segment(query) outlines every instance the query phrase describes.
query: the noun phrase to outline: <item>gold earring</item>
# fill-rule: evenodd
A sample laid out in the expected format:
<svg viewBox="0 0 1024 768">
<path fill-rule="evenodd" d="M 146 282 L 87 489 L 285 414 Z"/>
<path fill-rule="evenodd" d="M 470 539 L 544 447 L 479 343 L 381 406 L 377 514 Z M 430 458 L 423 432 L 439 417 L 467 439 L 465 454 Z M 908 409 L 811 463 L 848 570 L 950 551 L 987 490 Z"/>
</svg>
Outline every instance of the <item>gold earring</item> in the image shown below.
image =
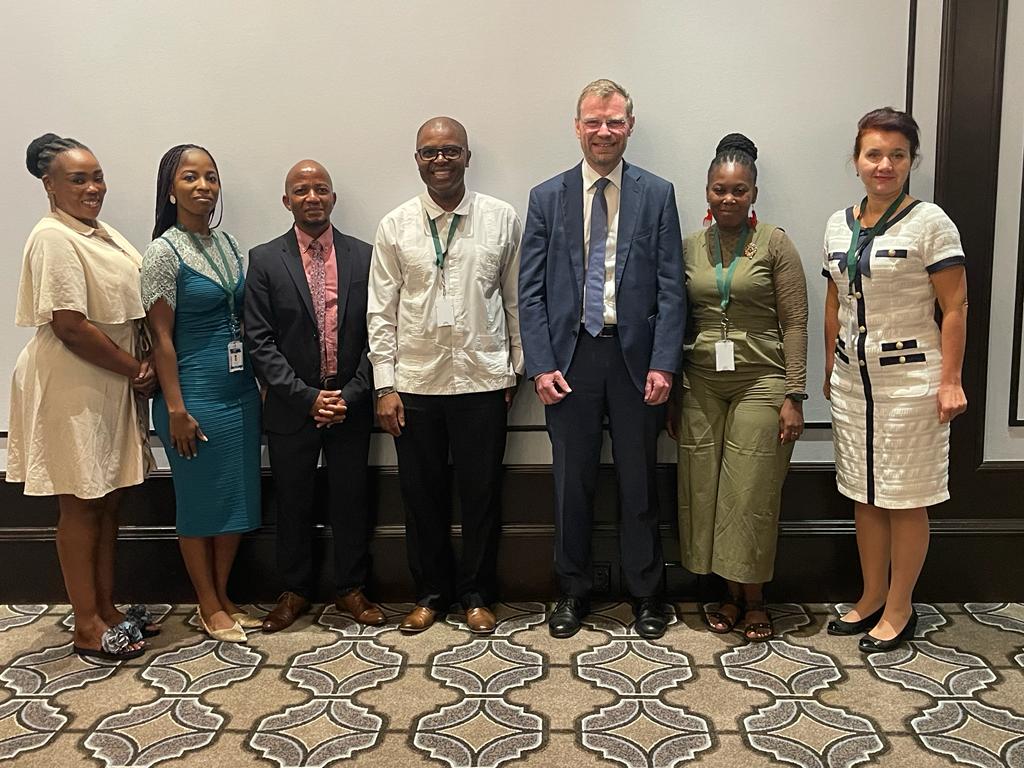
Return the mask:
<svg viewBox="0 0 1024 768">
<path fill-rule="evenodd" d="M 176 203 L 176 198 L 172 193 L 169 198 L 169 202 L 173 205 L 177 204 Z"/>
</svg>

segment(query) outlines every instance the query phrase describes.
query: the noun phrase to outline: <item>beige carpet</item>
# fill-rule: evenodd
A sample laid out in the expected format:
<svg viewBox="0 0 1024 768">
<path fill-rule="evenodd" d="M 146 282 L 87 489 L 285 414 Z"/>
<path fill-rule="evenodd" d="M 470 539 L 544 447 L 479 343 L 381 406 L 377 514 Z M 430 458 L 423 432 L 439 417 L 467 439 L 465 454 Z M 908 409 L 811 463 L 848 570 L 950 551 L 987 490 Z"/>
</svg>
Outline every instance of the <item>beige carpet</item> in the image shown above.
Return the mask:
<svg viewBox="0 0 1024 768">
<path fill-rule="evenodd" d="M 194 629 L 193 606 L 153 606 L 165 628 L 142 658 L 120 665 L 84 662 L 71 653 L 67 606 L 0 605 L 0 760 L 22 767 L 194 765 L 199 766 L 524 766 L 743 766 L 848 766 L 863 764 L 903 768 L 961 765 L 1024 768 L 1024 604 L 917 605 L 921 617 L 915 642 L 891 654 L 863 657 L 854 638 L 829 637 L 823 626 L 835 614 L 832 606 L 784 604 L 772 606 L 779 638 L 771 643 L 747 644 L 740 635 L 718 636 L 705 631 L 696 604 L 678 604 L 678 618 L 661 641 L 646 642 L 630 631 L 631 610 L 624 604 L 598 606 L 586 629 L 570 640 L 555 641 L 547 635 L 541 603 L 500 604 L 498 630 L 492 637 L 473 636 L 454 618 L 417 636 L 402 636 L 395 627 L 406 605 L 388 605 L 388 626 L 363 628 L 329 608 L 303 618 L 293 630 L 274 635 L 250 634 L 249 645 L 217 644 Z"/>
</svg>

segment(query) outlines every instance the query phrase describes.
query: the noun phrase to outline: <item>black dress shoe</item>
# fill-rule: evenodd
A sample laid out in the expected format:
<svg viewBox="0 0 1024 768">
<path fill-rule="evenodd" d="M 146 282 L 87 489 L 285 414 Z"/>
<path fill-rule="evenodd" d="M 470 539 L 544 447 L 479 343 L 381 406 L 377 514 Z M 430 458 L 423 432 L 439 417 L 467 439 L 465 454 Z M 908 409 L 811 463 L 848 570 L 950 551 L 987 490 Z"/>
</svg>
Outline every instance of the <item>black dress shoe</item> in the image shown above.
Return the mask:
<svg viewBox="0 0 1024 768">
<path fill-rule="evenodd" d="M 854 622 L 847 622 L 840 618 L 830 621 L 827 626 L 827 633 L 831 635 L 836 635 L 845 636 L 864 633 L 876 625 L 884 612 L 884 605 L 868 616 Z"/>
<path fill-rule="evenodd" d="M 548 621 L 549 632 L 552 637 L 565 639 L 571 637 L 580 630 L 583 618 L 589 613 L 589 605 L 587 601 L 579 598 L 567 597 L 559 600 L 551 614 Z"/>
<path fill-rule="evenodd" d="M 864 635 L 859 642 L 859 650 L 867 654 L 887 652 L 897 649 L 904 641 L 914 638 L 918 616 L 913 608 L 912 613 L 904 627 L 894 638 L 887 640 L 880 640 L 869 634 Z"/>
<path fill-rule="evenodd" d="M 634 605 L 634 613 L 635 619 L 634 628 L 638 635 L 646 639 L 656 639 L 664 636 L 668 623 L 668 619 L 663 610 L 662 602 L 658 597 L 639 598 Z"/>
</svg>

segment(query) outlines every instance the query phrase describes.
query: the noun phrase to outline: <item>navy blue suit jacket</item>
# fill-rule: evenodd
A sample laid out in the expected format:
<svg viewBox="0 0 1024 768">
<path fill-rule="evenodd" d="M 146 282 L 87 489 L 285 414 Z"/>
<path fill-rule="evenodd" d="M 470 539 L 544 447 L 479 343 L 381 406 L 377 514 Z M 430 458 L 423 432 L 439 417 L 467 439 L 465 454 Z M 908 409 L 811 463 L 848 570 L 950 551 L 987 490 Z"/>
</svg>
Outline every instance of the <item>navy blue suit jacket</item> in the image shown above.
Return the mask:
<svg viewBox="0 0 1024 768">
<path fill-rule="evenodd" d="M 680 226 L 672 184 L 640 168 L 623 163 L 615 267 L 615 290 L 618 333 L 630 378 L 643 393 L 648 369 L 676 372 L 680 365 L 685 326 L 686 308 Z M 581 164 L 531 189 L 521 252 L 519 291 L 520 328 L 528 377 L 560 369 L 567 377 L 581 325 L 584 278 L 583 185 Z"/>
</svg>

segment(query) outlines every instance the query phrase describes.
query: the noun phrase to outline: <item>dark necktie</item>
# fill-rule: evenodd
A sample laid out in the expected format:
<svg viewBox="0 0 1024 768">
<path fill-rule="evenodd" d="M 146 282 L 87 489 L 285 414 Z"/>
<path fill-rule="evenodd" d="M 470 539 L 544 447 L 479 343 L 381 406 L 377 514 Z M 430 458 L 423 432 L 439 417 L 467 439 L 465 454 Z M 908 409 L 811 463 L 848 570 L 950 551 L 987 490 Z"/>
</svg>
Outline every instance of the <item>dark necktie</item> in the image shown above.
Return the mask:
<svg viewBox="0 0 1024 768">
<path fill-rule="evenodd" d="M 601 331 L 604 325 L 604 305 L 605 257 L 608 226 L 608 212 L 605 189 L 610 182 L 608 178 L 600 178 L 594 183 L 596 187 L 591 209 L 590 232 L 585 289 L 584 327 L 589 334 L 596 337 Z"/>
<path fill-rule="evenodd" d="M 313 240 L 307 250 L 311 260 L 310 290 L 320 343 L 320 373 L 321 379 L 326 377 L 328 370 L 327 358 L 326 317 L 326 275 L 324 247 L 319 240 Z"/>
</svg>

